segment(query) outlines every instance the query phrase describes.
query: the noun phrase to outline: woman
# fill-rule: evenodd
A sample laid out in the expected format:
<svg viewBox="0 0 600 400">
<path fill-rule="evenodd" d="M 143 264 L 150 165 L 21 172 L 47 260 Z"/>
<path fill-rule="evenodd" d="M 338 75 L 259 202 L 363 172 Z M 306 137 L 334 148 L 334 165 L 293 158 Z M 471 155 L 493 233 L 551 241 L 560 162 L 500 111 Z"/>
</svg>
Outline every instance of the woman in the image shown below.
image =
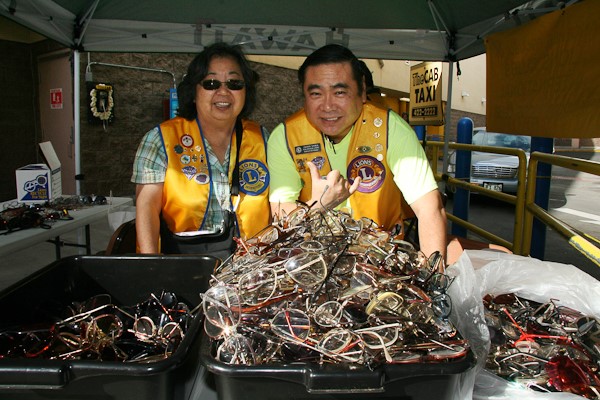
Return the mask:
<svg viewBox="0 0 600 400">
<path fill-rule="evenodd" d="M 253 109 L 256 101 L 256 83 L 258 76 L 251 68 L 240 47 L 217 43 L 206 48 L 191 62 L 185 77 L 178 87 L 179 108 L 177 117 L 163 123 L 150 131 L 144 136 L 136 154 L 132 179 L 136 184 L 136 229 L 138 249 L 142 253 L 203 253 L 226 257 L 235 249 L 233 235 L 249 238 L 269 223 L 269 208 L 268 197 L 269 175 L 266 163 L 266 136 L 259 125 L 246 119 Z"/>
</svg>

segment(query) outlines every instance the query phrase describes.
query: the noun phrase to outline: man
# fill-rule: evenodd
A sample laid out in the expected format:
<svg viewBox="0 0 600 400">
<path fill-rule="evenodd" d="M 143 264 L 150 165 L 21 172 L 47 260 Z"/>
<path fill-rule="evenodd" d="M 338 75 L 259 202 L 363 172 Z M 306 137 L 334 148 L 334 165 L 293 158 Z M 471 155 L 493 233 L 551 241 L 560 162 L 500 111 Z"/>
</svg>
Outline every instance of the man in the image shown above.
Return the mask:
<svg viewBox="0 0 600 400">
<path fill-rule="evenodd" d="M 273 131 L 268 143 L 268 157 L 271 182 L 270 202 L 273 215 L 281 216 L 295 208 L 296 199 L 320 207 L 344 209 L 352 213 L 353 218 L 368 217 L 384 229 L 391 230 L 402 221 L 402 201 L 403 197 L 413 210 L 419 221 L 419 238 L 421 249 L 428 256 L 436 251 L 446 254 L 446 216 L 437 185 L 425 154 L 411 127 L 398 115 L 367 102 L 364 77 L 359 61 L 349 49 L 339 45 L 327 45 L 309 55 L 297 73 L 304 93 L 304 108 L 288 118 Z"/>
</svg>

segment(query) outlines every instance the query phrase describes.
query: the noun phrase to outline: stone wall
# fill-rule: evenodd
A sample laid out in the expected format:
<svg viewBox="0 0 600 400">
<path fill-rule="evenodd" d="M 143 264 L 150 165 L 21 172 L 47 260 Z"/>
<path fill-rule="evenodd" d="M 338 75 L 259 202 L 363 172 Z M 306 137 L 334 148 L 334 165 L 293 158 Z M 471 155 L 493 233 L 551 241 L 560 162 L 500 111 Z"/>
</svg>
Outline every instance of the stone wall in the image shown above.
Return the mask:
<svg viewBox="0 0 600 400">
<path fill-rule="evenodd" d="M 90 53 L 90 70 L 92 74 L 93 82 L 112 84 L 114 89 L 114 121 L 105 127 L 101 124 L 88 122 L 89 96 L 86 89 L 85 74 L 88 63 L 87 53 L 83 53 L 81 58 L 81 83 L 82 91 L 81 112 L 81 153 L 82 171 L 85 177 L 82 183 L 82 193 L 108 194 L 111 190 L 114 196 L 126 196 L 135 194 L 135 185 L 130 182 L 133 161 L 138 144 L 145 133 L 168 117 L 165 108 L 168 104 L 169 89 L 173 87 L 173 78 L 169 73 L 165 73 L 127 68 L 123 66 L 145 68 L 168 71 L 174 74 L 176 83 L 180 82 L 194 54 L 137 54 Z M 251 63 L 261 77 L 257 86 L 259 102 L 252 116 L 254 120 L 271 130 L 288 115 L 297 110 L 302 104 L 301 92 L 296 77 L 296 71 L 257 63 Z M 107 66 L 103 64 L 115 64 L 121 67 Z"/>
</svg>

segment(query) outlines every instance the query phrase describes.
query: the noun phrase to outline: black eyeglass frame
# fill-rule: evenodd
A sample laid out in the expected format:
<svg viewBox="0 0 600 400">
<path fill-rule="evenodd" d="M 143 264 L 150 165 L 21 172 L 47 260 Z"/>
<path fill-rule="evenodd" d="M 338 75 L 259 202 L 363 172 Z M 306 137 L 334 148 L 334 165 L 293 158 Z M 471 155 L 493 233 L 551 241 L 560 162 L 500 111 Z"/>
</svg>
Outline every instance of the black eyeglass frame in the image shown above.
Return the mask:
<svg viewBox="0 0 600 400">
<path fill-rule="evenodd" d="M 237 91 L 241 90 L 245 88 L 245 81 L 238 79 L 230 79 L 226 81 L 221 81 L 214 79 L 206 79 L 199 82 L 203 89 L 209 91 L 218 90 L 224 84 L 228 89 L 233 91 Z"/>
</svg>

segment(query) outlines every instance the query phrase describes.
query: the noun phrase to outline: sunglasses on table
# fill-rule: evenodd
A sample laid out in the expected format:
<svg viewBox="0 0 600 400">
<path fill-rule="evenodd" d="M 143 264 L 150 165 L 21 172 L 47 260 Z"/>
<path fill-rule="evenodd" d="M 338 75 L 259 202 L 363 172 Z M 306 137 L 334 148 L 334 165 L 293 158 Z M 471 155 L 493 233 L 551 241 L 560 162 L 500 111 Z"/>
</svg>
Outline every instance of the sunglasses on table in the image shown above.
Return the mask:
<svg viewBox="0 0 600 400">
<path fill-rule="evenodd" d="M 218 90 L 224 84 L 230 90 L 238 91 L 245 87 L 245 83 L 243 80 L 235 79 L 230 79 L 225 82 L 213 79 L 208 79 L 200 82 L 200 85 L 206 90 L 212 91 L 213 90 Z"/>
</svg>

